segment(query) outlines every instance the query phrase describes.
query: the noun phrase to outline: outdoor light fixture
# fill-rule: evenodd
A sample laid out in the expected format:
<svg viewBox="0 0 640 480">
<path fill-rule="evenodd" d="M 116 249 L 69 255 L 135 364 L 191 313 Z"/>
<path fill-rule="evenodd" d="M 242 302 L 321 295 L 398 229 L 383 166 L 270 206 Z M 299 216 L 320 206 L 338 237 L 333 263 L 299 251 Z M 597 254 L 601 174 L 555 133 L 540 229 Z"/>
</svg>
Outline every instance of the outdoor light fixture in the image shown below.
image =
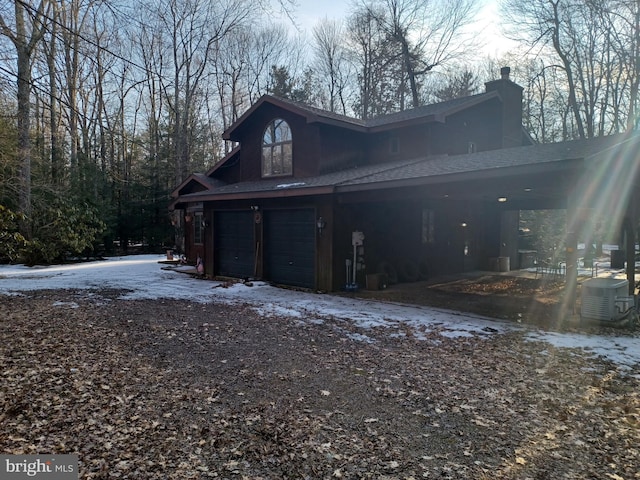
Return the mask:
<svg viewBox="0 0 640 480">
<path fill-rule="evenodd" d="M 461 222 L 461 227 L 467 227 L 468 224 L 465 222 Z"/>
<path fill-rule="evenodd" d="M 527 192 L 531 192 L 532 190 L 533 189 L 528 187 L 523 189 L 525 190 L 523 191 Z"/>
<path fill-rule="evenodd" d="M 326 226 L 326 222 L 324 220 L 322 216 L 320 216 L 317 220 L 316 227 L 317 225 L 318 232 L 321 237 L 323 231 Z"/>
<path fill-rule="evenodd" d="M 253 205 L 250 207 L 252 211 L 257 211 L 259 210 L 259 206 L 255 205 Z"/>
<path fill-rule="evenodd" d="M 499 197 L 498 200 L 498 202 L 503 203 L 507 201 L 507 197 Z"/>
</svg>

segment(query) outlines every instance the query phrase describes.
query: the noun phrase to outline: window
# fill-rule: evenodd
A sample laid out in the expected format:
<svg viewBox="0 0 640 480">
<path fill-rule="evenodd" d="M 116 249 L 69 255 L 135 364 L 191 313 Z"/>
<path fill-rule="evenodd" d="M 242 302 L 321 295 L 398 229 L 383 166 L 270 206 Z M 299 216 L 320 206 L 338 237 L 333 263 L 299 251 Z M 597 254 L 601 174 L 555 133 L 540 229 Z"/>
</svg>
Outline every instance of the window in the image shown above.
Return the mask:
<svg viewBox="0 0 640 480">
<path fill-rule="evenodd" d="M 204 219 L 202 212 L 195 212 L 193 216 L 194 236 L 194 244 L 204 244 L 204 227 L 203 223 Z"/>
<path fill-rule="evenodd" d="M 262 177 L 292 175 L 292 139 L 290 127 L 284 119 L 274 119 L 267 127 L 263 135 L 262 152 Z"/>
</svg>

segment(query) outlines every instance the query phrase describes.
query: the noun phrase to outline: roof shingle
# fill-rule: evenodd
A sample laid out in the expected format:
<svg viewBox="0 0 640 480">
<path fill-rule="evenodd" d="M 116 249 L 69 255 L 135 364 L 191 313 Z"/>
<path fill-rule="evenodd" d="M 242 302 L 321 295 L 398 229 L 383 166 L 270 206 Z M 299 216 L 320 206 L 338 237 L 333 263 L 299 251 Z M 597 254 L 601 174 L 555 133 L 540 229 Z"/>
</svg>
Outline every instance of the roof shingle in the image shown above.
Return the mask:
<svg viewBox="0 0 640 480">
<path fill-rule="evenodd" d="M 183 196 L 182 201 L 200 201 L 204 199 L 211 200 L 231 195 L 250 198 L 252 194 L 271 194 L 276 197 L 287 191 L 288 195 L 301 196 L 311 193 L 329 193 L 342 190 L 348 190 L 352 187 L 367 185 L 373 188 L 387 182 L 418 181 L 425 178 L 434 181 L 446 176 L 494 170 L 498 174 L 517 167 L 558 163 L 594 158 L 611 148 L 621 146 L 632 140 L 636 145 L 640 140 L 638 136 L 615 135 L 613 136 L 548 144 L 542 144 L 453 156 L 431 156 L 354 168 L 307 178 L 273 178 L 214 187 L 208 191 Z"/>
</svg>

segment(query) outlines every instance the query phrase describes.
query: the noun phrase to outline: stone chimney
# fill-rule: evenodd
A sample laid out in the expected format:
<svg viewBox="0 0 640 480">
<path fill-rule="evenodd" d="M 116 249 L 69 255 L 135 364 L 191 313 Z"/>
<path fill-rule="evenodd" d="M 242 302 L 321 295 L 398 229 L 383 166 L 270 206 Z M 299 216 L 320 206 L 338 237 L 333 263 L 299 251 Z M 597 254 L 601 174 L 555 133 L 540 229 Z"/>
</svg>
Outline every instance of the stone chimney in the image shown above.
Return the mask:
<svg viewBox="0 0 640 480">
<path fill-rule="evenodd" d="M 506 66 L 500 69 L 501 79 L 485 82 L 485 88 L 487 93 L 495 91 L 498 93 L 502 106 L 501 111 L 500 127 L 502 131 L 502 148 L 514 147 L 523 145 L 522 114 L 522 108 L 523 88 L 510 80 L 510 67 Z"/>
</svg>

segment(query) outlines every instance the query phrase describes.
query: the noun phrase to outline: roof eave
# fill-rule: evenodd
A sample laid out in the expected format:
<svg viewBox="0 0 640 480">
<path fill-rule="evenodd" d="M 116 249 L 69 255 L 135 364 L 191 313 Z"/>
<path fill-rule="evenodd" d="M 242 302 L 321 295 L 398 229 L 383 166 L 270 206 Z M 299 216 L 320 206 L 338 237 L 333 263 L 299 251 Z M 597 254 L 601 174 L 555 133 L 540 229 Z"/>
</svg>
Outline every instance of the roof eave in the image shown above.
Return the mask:
<svg viewBox="0 0 640 480">
<path fill-rule="evenodd" d="M 336 193 L 342 193 L 410 187 L 444 184 L 449 183 L 502 178 L 518 175 L 546 173 L 556 173 L 566 171 L 575 171 L 578 166 L 583 164 L 584 158 L 571 158 L 557 161 L 504 167 L 497 167 L 478 170 L 423 176 L 367 183 L 339 185 L 336 189 Z"/>
<path fill-rule="evenodd" d="M 369 130 L 363 125 L 357 123 L 353 123 L 334 118 L 316 115 L 316 119 L 308 119 L 307 122 L 310 123 L 320 123 L 324 125 L 337 126 L 335 127 L 344 128 L 364 133 Z"/>
<path fill-rule="evenodd" d="M 459 112 L 475 106 L 479 104 L 483 103 L 495 98 L 502 100 L 498 91 L 492 91 L 480 95 L 474 96 L 469 98 L 468 101 L 452 107 L 448 110 L 442 114 L 443 121 L 449 116 L 453 115 Z"/>
<path fill-rule="evenodd" d="M 204 202 L 238 200 L 251 200 L 256 199 L 279 198 L 301 197 L 306 196 L 325 195 L 333 193 L 336 187 L 332 186 L 323 186 L 321 187 L 293 188 L 287 188 L 272 190 L 246 192 L 228 193 L 217 193 L 212 191 L 193 194 L 176 199 L 177 202 L 182 203 Z"/>
<path fill-rule="evenodd" d="M 372 133 L 376 133 L 408 127 L 422 124 L 433 123 L 437 122 L 442 123 L 444 122 L 444 118 L 440 115 L 430 115 L 394 122 L 387 123 L 380 125 L 369 127 L 365 131 Z"/>
</svg>

